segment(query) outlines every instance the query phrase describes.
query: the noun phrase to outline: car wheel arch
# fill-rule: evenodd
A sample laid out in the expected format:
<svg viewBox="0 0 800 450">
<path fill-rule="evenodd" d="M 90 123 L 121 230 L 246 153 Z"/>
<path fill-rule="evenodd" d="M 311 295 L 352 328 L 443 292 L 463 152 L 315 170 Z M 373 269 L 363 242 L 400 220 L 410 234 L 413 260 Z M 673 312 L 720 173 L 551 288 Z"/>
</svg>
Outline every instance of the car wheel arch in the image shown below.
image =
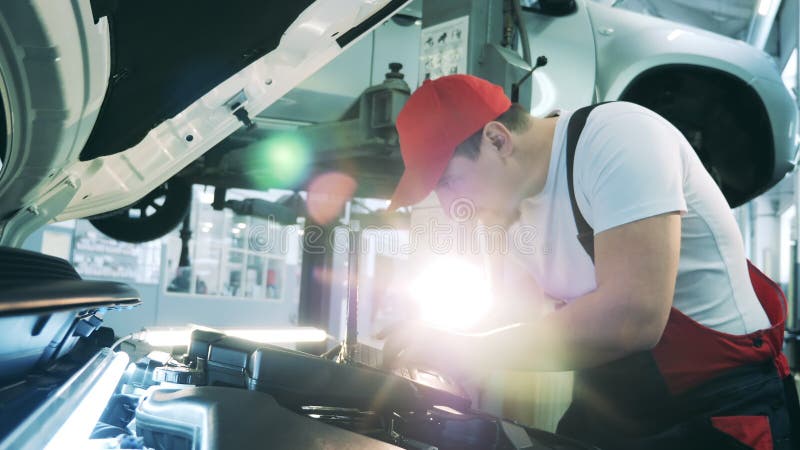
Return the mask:
<svg viewBox="0 0 800 450">
<path fill-rule="evenodd" d="M 732 206 L 737 206 L 751 199 L 769 188 L 775 164 L 775 145 L 771 124 L 766 106 L 754 88 L 742 78 L 720 69 L 688 64 L 672 64 L 653 67 L 641 72 L 626 85 L 617 99 L 642 105 L 660 114 L 675 125 L 688 139 Z"/>
</svg>

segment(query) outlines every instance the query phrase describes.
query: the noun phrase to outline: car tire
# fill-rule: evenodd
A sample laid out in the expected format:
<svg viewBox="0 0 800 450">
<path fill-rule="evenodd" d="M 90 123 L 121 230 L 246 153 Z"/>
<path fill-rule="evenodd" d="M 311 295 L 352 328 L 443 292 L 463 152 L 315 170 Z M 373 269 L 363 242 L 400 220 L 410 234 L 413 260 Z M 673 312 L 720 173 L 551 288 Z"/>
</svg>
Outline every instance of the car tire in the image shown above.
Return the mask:
<svg viewBox="0 0 800 450">
<path fill-rule="evenodd" d="M 192 197 L 191 185 L 181 178 L 172 178 L 155 189 L 133 205 L 117 211 L 109 215 L 98 216 L 89 220 L 93 226 L 108 237 L 121 241 L 131 243 L 142 243 L 163 237 L 178 226 L 190 209 Z"/>
</svg>

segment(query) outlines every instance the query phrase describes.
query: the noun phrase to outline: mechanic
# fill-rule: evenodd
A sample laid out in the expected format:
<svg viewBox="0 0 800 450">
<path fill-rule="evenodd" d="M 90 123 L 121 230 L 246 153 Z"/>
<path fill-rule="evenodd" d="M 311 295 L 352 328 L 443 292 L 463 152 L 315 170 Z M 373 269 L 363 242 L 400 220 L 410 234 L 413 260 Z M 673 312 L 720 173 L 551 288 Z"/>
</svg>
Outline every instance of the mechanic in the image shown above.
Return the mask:
<svg viewBox="0 0 800 450">
<path fill-rule="evenodd" d="M 560 300 L 563 306 L 547 315 L 480 334 L 461 334 L 416 324 L 390 330 L 384 349 L 385 359 L 393 365 L 418 365 L 446 370 L 477 371 L 487 368 L 544 371 L 576 370 L 573 402 L 559 423 L 558 432 L 606 449 L 791 449 L 792 421 L 798 431 L 797 394 L 782 350 L 785 300 L 778 286 L 747 262 L 740 233 L 725 198 L 682 133 L 656 113 L 631 103 L 615 102 L 537 119 L 509 100 L 500 87 L 470 75 L 452 75 L 425 82 L 412 95 L 396 120 L 405 171 L 393 196 L 391 209 L 416 203 L 435 190 L 445 212 L 460 202 L 470 202 L 482 223 L 506 227 L 508 235 L 519 226 L 534 226 L 539 251 L 512 250 L 511 268 L 532 277 L 548 296 Z"/>
</svg>

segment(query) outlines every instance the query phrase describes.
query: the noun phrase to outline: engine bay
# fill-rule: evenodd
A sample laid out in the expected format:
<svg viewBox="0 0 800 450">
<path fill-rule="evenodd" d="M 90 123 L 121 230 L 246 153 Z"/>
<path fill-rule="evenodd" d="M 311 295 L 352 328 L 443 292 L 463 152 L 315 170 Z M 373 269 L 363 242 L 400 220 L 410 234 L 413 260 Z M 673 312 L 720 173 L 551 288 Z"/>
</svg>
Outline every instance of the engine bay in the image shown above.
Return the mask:
<svg viewBox="0 0 800 450">
<path fill-rule="evenodd" d="M 365 360 L 375 361 L 376 349 L 359 345 L 356 360 L 348 363 L 335 362 L 330 355 L 320 357 L 271 345 L 257 343 L 211 331 L 195 330 L 187 353 L 176 357 L 164 352 L 155 351 L 129 364 L 94 431 L 93 437 L 119 443 L 119 448 L 174 449 L 214 448 L 261 448 L 269 441 L 269 448 L 537 449 L 575 449 L 594 448 L 546 432 L 522 426 L 472 409 L 470 400 L 457 385 L 436 374 L 414 371 L 392 373 L 358 361 Z M 135 443 L 140 447 L 123 447 Z"/>
</svg>

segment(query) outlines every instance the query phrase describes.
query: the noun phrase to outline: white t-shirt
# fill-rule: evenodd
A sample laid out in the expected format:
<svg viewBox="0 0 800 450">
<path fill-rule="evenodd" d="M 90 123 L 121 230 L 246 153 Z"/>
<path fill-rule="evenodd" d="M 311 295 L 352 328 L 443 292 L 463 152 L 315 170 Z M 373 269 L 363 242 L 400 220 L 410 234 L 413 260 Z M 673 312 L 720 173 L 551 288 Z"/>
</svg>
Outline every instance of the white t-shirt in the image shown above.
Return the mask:
<svg viewBox="0 0 800 450">
<path fill-rule="evenodd" d="M 716 330 L 732 334 L 743 334 L 769 327 L 769 321 L 750 284 L 740 232 L 724 197 L 683 135 L 667 121 L 655 113 L 632 103 L 616 102 L 597 107 L 589 116 L 577 145 L 574 166 L 574 188 L 579 209 L 596 234 L 617 226 L 668 212 L 682 211 L 681 251 L 673 306 L 699 323 Z M 577 232 L 569 199 L 566 164 L 566 131 L 571 112 L 561 113 L 556 126 L 549 169 L 545 186 L 539 194 L 522 202 L 519 221 L 511 228 L 511 236 L 530 236 L 511 245 L 512 257 L 533 277 L 548 296 L 568 302 L 596 289 L 594 265 L 576 238 Z"/>
</svg>

